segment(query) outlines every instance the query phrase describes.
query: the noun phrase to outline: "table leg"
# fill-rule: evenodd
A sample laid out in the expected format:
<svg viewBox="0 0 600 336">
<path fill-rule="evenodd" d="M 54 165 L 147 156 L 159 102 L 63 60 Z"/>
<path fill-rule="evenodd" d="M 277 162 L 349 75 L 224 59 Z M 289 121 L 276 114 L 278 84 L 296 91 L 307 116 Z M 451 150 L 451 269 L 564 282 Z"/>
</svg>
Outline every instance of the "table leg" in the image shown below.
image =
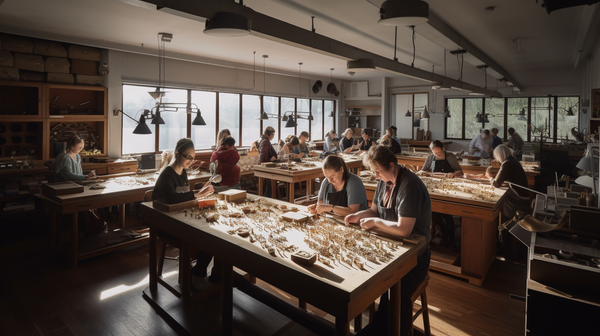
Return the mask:
<svg viewBox="0 0 600 336">
<path fill-rule="evenodd" d="M 77 267 L 78 255 L 78 213 L 74 212 L 71 216 L 71 224 L 70 259 L 70 263 L 73 268 Z"/>
<path fill-rule="evenodd" d="M 303 300 L 299 299 L 298 307 L 303 310 L 306 311 L 307 309 L 307 302 Z"/>
<path fill-rule="evenodd" d="M 181 288 L 182 297 L 184 300 L 190 298 L 191 290 L 191 281 L 190 258 L 190 247 L 188 243 L 182 241 L 180 251 L 179 270 L 180 274 Z"/>
<path fill-rule="evenodd" d="M 313 191 L 314 185 L 314 179 L 311 179 L 307 181 L 307 198 L 311 196 L 313 194 L 314 190 Z"/>
<path fill-rule="evenodd" d="M 125 216 L 126 210 L 125 212 L 126 204 L 120 204 L 119 207 L 119 227 L 121 228 L 125 228 Z"/>
<path fill-rule="evenodd" d="M 258 194 L 259 196 L 263 196 L 263 187 L 264 179 L 261 177 L 259 177 L 258 180 Z"/>
<path fill-rule="evenodd" d="M 291 182 L 293 183 L 288 183 L 288 184 L 289 202 L 293 204 L 295 199 L 295 183 Z"/>
<path fill-rule="evenodd" d="M 347 316 L 339 317 L 341 316 L 336 316 L 336 336 L 348 336 L 349 334 L 349 322 Z"/>
<path fill-rule="evenodd" d="M 149 238 L 150 239 L 149 244 L 149 287 L 152 294 L 156 293 L 157 289 L 157 257 L 156 253 L 157 243 L 157 234 L 156 236 L 157 231 L 155 227 L 150 227 Z"/>
<path fill-rule="evenodd" d="M 390 336 L 400 336 L 400 331 L 401 297 L 401 280 L 400 280 L 390 288 L 389 311 L 389 327 L 388 331 Z"/>
<path fill-rule="evenodd" d="M 233 331 L 232 325 L 233 323 L 233 266 L 226 262 L 222 262 L 222 281 L 223 286 L 222 301 L 222 334 L 227 336 L 232 335 Z"/>
<path fill-rule="evenodd" d="M 277 185 L 277 181 L 273 179 L 270 179 L 271 185 L 271 198 L 276 199 L 277 199 L 277 189 L 276 191 Z"/>
<path fill-rule="evenodd" d="M 354 322 L 354 331 L 355 333 L 361 331 L 362 329 L 362 313 L 355 317 Z"/>
<path fill-rule="evenodd" d="M 50 211 L 51 228 L 50 239 L 50 246 L 53 251 L 56 247 L 57 237 L 57 224 L 59 220 L 57 217 L 58 215 L 57 211 L 53 208 L 51 208 Z"/>
</svg>

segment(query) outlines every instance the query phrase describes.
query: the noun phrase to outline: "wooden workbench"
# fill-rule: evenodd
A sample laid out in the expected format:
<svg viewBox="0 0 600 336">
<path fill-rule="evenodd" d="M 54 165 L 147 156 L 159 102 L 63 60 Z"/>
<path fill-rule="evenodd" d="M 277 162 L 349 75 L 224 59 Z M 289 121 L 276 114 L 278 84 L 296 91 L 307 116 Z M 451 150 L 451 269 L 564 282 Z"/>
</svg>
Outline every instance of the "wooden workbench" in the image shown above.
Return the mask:
<svg viewBox="0 0 600 336">
<path fill-rule="evenodd" d="M 496 189 L 497 197 L 492 201 L 475 200 L 466 195 L 445 195 L 429 190 L 432 208 L 432 212 L 447 214 L 462 217 L 460 266 L 448 264 L 431 259 L 430 269 L 468 279 L 471 284 L 481 286 L 496 255 L 496 244 L 497 230 L 502 201 L 505 191 L 504 189 Z M 371 202 L 377 186 L 376 182 L 364 183 L 367 193 L 367 199 Z"/>
<path fill-rule="evenodd" d="M 305 181 L 307 182 L 307 196 L 313 194 L 313 183 L 316 178 L 323 178 L 324 176 L 322 169 L 323 163 L 316 160 L 315 166 L 309 167 L 304 167 L 297 164 L 293 170 L 279 167 L 265 167 L 261 165 L 253 165 L 254 176 L 259 177 L 258 194 L 263 195 L 263 179 L 269 179 L 271 182 L 271 197 L 276 199 L 276 184 L 278 180 L 287 184 L 288 196 L 288 201 L 294 204 L 295 196 L 294 184 Z M 363 166 L 362 159 L 352 156 L 343 156 L 346 165 L 349 170 L 360 170 Z"/>
<path fill-rule="evenodd" d="M 203 218 L 197 219 L 180 212 L 167 213 L 154 209 L 151 202 L 141 204 L 144 218 L 150 227 L 150 286 L 144 290 L 144 296 L 181 326 L 188 329 L 191 334 L 197 334 L 198 330 L 194 328 L 194 323 L 215 323 L 215 320 L 202 320 L 202 315 L 191 318 L 180 318 L 171 313 L 175 303 L 161 306 L 161 302 L 166 302 L 165 295 L 174 295 L 163 290 L 159 286 L 156 262 L 156 231 L 161 230 L 181 240 L 185 252 L 192 246 L 202 246 L 203 250 L 222 260 L 223 265 L 222 314 L 222 334 L 231 335 L 236 324 L 234 318 L 252 318 L 251 312 L 241 317 L 232 316 L 233 306 L 232 270 L 234 266 L 334 316 L 336 335 L 349 335 L 349 323 L 366 309 L 380 296 L 391 288 L 390 309 L 390 335 L 399 335 L 400 297 L 400 279 L 416 265 L 418 250 L 425 245 L 424 237 L 415 236 L 416 244 L 406 243 L 393 252 L 394 257 L 387 263 L 375 264 L 369 263 L 366 271 L 344 265 L 325 266 L 319 262 L 312 266 L 305 266 L 292 262 L 289 256 L 273 256 L 263 249 L 258 242 L 251 243 L 249 239 L 227 233 L 223 225 L 211 225 Z M 293 233 L 294 241 L 303 241 L 305 233 L 296 229 Z M 184 300 L 190 300 L 189 295 L 182 295 L 181 309 L 193 309 Z M 182 281 L 181 287 L 189 286 L 189 274 L 180 274 Z M 269 200 L 274 203 L 292 205 L 281 201 Z M 302 210 L 306 211 L 306 207 L 294 205 Z M 190 272 L 185 267 L 183 272 Z"/>
<path fill-rule="evenodd" d="M 106 189 L 91 190 L 89 185 L 85 186 L 83 193 L 78 193 L 51 197 L 47 197 L 41 194 L 34 195 L 41 199 L 50 210 L 51 228 L 51 246 L 53 250 L 56 246 L 57 225 L 61 215 L 71 214 L 71 218 L 70 229 L 71 233 L 70 238 L 70 249 L 69 253 L 70 263 L 72 267 L 76 267 L 79 260 L 85 259 L 136 244 L 148 238 L 141 238 L 134 240 L 110 245 L 82 253 L 78 252 L 78 213 L 84 211 L 113 206 L 119 206 L 119 228 L 125 228 L 125 205 L 128 203 L 143 201 L 145 192 L 154 188 L 155 181 L 146 185 L 140 184 L 135 185 L 119 183 L 110 179 L 105 182 Z M 188 175 L 190 187 L 199 182 L 206 182 L 210 176 L 207 172 L 197 175 Z M 135 177 L 127 176 L 121 178 L 132 179 Z M 159 176 L 152 173 L 151 176 Z"/>
</svg>

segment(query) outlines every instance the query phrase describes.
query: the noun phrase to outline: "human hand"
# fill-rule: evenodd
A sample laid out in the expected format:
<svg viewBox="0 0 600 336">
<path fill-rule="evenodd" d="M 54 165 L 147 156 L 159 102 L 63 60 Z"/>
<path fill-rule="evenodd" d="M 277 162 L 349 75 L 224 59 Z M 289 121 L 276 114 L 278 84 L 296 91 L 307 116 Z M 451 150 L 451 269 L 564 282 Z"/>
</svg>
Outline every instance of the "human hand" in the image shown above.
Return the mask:
<svg viewBox="0 0 600 336">
<path fill-rule="evenodd" d="M 446 175 L 451 178 L 455 176 L 455 174 L 451 172 Z"/>
<path fill-rule="evenodd" d="M 370 217 L 368 218 L 364 218 L 359 221 L 360 226 L 364 229 L 369 230 L 376 227 L 375 217 Z"/>
<path fill-rule="evenodd" d="M 95 170 L 91 170 L 93 171 L 90 171 L 86 177 L 86 180 L 95 179 L 96 177 Z"/>
<path fill-rule="evenodd" d="M 308 206 L 308 209 L 311 214 L 317 214 L 317 209 L 316 211 L 317 205 L 318 204 L 312 204 Z"/>
<path fill-rule="evenodd" d="M 324 212 L 332 212 L 333 210 L 333 206 L 329 204 L 319 203 L 317 203 L 316 206 L 316 211 L 319 215 L 320 214 Z"/>
<path fill-rule="evenodd" d="M 199 191 L 195 193 L 195 197 L 197 198 L 201 198 L 206 197 L 213 194 L 214 192 L 214 188 L 212 184 L 207 182 Z"/>
<path fill-rule="evenodd" d="M 270 161 L 275 161 L 276 159 L 274 156 L 270 158 Z"/>
<path fill-rule="evenodd" d="M 351 215 L 347 215 L 344 219 L 346 225 L 355 224 L 360 220 L 360 217 L 358 215 L 354 214 L 349 214 Z"/>
</svg>

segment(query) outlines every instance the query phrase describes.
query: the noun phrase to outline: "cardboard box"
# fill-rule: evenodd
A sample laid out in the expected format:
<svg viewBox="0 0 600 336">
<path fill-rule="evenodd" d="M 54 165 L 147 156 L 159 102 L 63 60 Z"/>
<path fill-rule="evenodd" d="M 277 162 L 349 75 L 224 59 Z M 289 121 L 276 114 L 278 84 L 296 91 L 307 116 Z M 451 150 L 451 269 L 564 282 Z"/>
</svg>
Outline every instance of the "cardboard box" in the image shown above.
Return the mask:
<svg viewBox="0 0 600 336">
<path fill-rule="evenodd" d="M 30 54 L 33 53 L 33 44 L 30 38 L 6 34 L 0 35 L 1 45 L 1 49 L 5 51 L 9 51 L 21 53 L 26 53 Z"/>
<path fill-rule="evenodd" d="M 62 43 L 52 41 L 42 40 L 34 40 L 33 43 L 34 44 L 33 53 L 40 55 L 54 57 L 65 58 L 67 57 L 67 53 L 66 49 Z"/>
<path fill-rule="evenodd" d="M 95 76 L 99 75 L 98 70 L 98 62 L 92 61 L 73 59 L 71 63 L 71 73 L 74 74 L 84 75 Z"/>
<path fill-rule="evenodd" d="M 240 202 L 245 200 L 246 198 L 246 191 L 242 190 L 234 189 L 230 189 L 220 192 L 219 192 L 218 196 L 219 198 L 228 202 Z"/>
<path fill-rule="evenodd" d="M 14 65 L 14 59 L 10 51 L 0 51 L 0 66 L 11 67 L 15 66 Z"/>
<path fill-rule="evenodd" d="M 21 70 L 35 71 L 40 72 L 44 72 L 44 66 L 45 64 L 42 56 L 37 55 L 18 53 L 14 53 L 14 67 Z"/>
<path fill-rule="evenodd" d="M 32 82 L 42 82 L 42 83 L 46 81 L 46 76 L 44 73 L 19 70 L 20 75 L 20 79 L 21 81 Z"/>
<path fill-rule="evenodd" d="M 97 85 L 101 86 L 103 83 L 103 76 L 98 76 L 80 75 L 76 74 L 78 75 L 75 75 L 75 83 L 81 85 Z"/>
<path fill-rule="evenodd" d="M 68 51 L 68 58 L 73 59 L 85 60 L 94 61 L 100 61 L 100 50 L 97 48 L 88 47 L 76 45 L 70 45 Z"/>
<path fill-rule="evenodd" d="M 72 74 L 52 73 L 47 73 L 47 82 L 51 83 L 70 84 L 74 84 L 74 78 Z"/>
<path fill-rule="evenodd" d="M 9 67 L 0 66 L 0 80 L 8 80 L 19 81 L 20 77 L 19 74 L 19 70 L 15 68 Z"/>
<path fill-rule="evenodd" d="M 45 60 L 45 70 L 46 72 L 57 73 L 66 73 L 66 74 L 70 73 L 70 70 L 71 64 L 68 59 L 65 58 L 49 57 Z"/>
</svg>

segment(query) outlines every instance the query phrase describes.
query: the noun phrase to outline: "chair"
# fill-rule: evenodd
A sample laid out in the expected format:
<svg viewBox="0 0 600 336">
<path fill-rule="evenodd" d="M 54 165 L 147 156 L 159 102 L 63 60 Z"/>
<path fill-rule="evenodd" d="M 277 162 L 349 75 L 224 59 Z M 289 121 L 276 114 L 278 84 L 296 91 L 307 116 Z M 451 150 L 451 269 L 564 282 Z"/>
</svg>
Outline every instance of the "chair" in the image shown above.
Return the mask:
<svg viewBox="0 0 600 336">
<path fill-rule="evenodd" d="M 430 336 L 431 334 L 429 315 L 426 293 L 426 289 L 430 278 L 429 273 L 425 278 L 419 285 L 415 290 L 411 296 L 411 300 L 414 306 L 415 301 L 420 297 L 421 301 L 421 308 L 414 314 L 412 319 L 413 323 L 413 328 L 411 328 L 410 335 L 413 336 L 414 322 L 418 317 L 419 315 L 423 315 L 424 333 L 426 336 Z"/>
</svg>

